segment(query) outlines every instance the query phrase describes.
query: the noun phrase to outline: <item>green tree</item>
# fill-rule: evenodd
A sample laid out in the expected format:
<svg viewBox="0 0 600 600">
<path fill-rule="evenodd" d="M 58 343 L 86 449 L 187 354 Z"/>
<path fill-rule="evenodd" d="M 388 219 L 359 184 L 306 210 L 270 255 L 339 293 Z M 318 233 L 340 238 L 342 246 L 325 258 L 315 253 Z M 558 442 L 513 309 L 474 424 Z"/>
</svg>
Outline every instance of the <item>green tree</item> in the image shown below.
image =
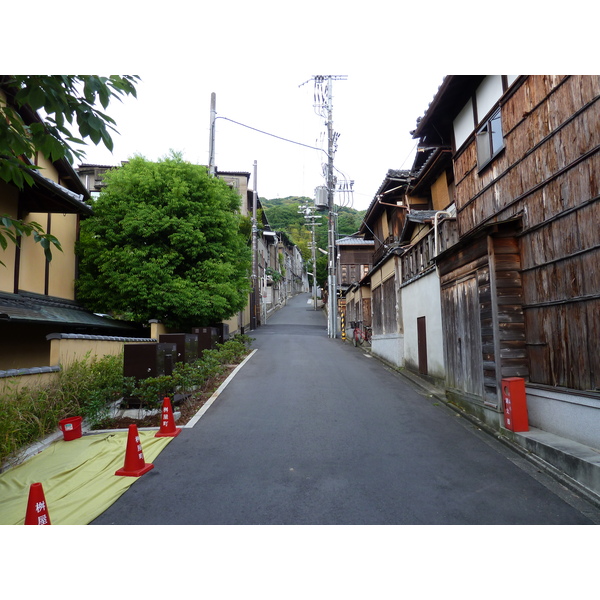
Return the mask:
<svg viewBox="0 0 600 600">
<path fill-rule="evenodd" d="M 139 156 L 133 158 L 124 166 L 106 173 L 104 180 L 106 186 L 94 205 L 94 215 L 82 223 L 78 253 L 81 258 L 77 287 L 79 300 L 94 311 L 129 314 L 136 320 L 158 319 L 170 327 L 203 326 L 229 318 L 245 306 L 250 289 L 249 274 L 251 266 L 251 256 L 246 237 L 240 229 L 239 196 L 223 181 L 208 175 L 206 168 L 185 162 L 177 152 L 157 162 L 151 162 Z"/>
<path fill-rule="evenodd" d="M 285 231 L 299 248 L 305 261 L 312 267 L 312 257 L 307 245 L 312 237 L 310 229 L 304 218 L 304 214 L 299 209 L 300 205 L 312 204 L 312 199 L 305 197 L 290 196 L 285 198 L 271 199 L 260 199 L 265 209 L 270 226 L 277 231 Z M 366 211 L 358 211 L 352 208 L 336 206 L 336 210 L 338 214 L 337 231 L 338 238 L 356 233 L 360 228 Z M 316 244 L 319 248 L 328 249 L 328 211 L 317 213 L 321 217 L 315 230 Z M 317 283 L 322 286 L 326 284 L 328 273 L 328 257 L 317 251 L 316 258 L 316 267 Z"/>
<path fill-rule="evenodd" d="M 85 154 L 82 148 L 88 139 L 97 145 L 101 142 L 111 151 L 114 145 L 109 131 L 115 131 L 115 120 L 98 109 L 98 102 L 105 110 L 111 101 L 129 95 L 136 96 L 136 86 L 139 76 L 58 75 L 1 75 L 0 80 L 0 179 L 23 189 L 25 185 L 34 185 L 31 171 L 38 168 L 32 160 L 38 151 L 52 162 L 63 158 L 71 162 L 76 158 L 81 159 Z M 0 215 L 0 249 L 6 249 L 8 240 L 14 242 L 19 235 L 33 235 L 34 239 L 43 245 L 47 260 L 51 259 L 50 244 L 60 249 L 60 244 L 56 238 L 43 232 L 39 224 L 24 222 L 6 215 Z M 36 111 L 43 111 L 42 117 Z"/>
</svg>

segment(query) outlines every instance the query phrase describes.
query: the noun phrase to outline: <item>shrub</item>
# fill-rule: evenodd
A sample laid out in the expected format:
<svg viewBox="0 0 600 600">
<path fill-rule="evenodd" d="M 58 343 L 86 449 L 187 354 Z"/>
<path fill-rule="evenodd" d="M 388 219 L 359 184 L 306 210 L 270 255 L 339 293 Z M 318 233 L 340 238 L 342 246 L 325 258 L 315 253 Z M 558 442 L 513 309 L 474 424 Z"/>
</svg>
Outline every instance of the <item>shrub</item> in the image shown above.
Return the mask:
<svg viewBox="0 0 600 600">
<path fill-rule="evenodd" d="M 175 382 L 172 375 L 161 375 L 163 376 L 151 377 L 140 380 L 137 384 L 133 392 L 133 396 L 139 399 L 145 409 L 155 409 L 160 408 L 162 401 L 165 396 L 173 397 L 175 389 Z"/>
<path fill-rule="evenodd" d="M 55 381 L 43 387 L 33 389 L 25 386 L 18 388 L 6 383 L 0 399 L 0 463 L 26 446 L 56 430 L 60 420 L 73 416 L 81 416 L 91 424 L 101 421 L 109 413 L 111 404 L 123 395 L 123 356 L 88 357 L 63 366 Z"/>
<path fill-rule="evenodd" d="M 123 397 L 138 397 L 148 408 L 159 408 L 164 396 L 172 396 L 176 390 L 188 393 L 205 387 L 211 380 L 225 372 L 227 364 L 238 362 L 247 354 L 252 338 L 240 334 L 211 350 L 205 350 L 199 360 L 191 364 L 177 363 L 173 375 L 150 378 L 136 382 L 134 378 L 124 378 L 123 373 L 123 354 L 115 356 L 92 357 L 88 354 L 84 359 L 63 366 L 55 381 L 45 387 L 33 389 L 24 386 L 19 388 L 5 382 L 3 392 L 0 396 L 0 464 L 26 446 L 55 431 L 61 419 L 81 415 L 92 428 L 110 417 L 111 407 Z"/>
</svg>

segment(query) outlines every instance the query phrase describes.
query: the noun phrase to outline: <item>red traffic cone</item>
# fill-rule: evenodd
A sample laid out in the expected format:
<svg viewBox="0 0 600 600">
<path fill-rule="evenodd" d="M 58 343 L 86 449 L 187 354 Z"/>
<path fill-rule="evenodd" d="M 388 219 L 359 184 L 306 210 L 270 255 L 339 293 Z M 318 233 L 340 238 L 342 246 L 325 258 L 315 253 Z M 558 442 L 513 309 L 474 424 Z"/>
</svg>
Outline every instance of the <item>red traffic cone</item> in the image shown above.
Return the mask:
<svg viewBox="0 0 600 600">
<path fill-rule="evenodd" d="M 169 397 L 165 397 L 163 401 L 160 430 L 155 435 L 155 437 L 175 437 L 181 433 L 181 428 L 176 428 L 172 409 L 170 399 Z"/>
<path fill-rule="evenodd" d="M 141 444 L 136 424 L 131 424 L 129 427 L 128 436 L 125 459 L 123 468 L 116 471 L 114 475 L 121 476 L 126 476 L 139 477 L 155 467 L 153 464 L 145 463 Z"/>
<path fill-rule="evenodd" d="M 51 524 L 43 490 L 43 487 L 41 483 L 33 483 L 30 487 L 27 509 L 24 524 L 27 525 L 49 525 Z"/>
</svg>

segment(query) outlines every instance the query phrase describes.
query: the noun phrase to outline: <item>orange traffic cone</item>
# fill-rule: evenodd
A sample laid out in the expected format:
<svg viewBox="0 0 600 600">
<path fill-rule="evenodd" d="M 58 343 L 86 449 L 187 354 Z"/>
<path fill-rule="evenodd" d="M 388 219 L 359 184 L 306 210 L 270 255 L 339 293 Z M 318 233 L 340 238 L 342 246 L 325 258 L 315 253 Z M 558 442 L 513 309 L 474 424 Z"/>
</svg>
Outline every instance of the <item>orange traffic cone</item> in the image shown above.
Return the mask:
<svg viewBox="0 0 600 600">
<path fill-rule="evenodd" d="M 49 525 L 51 524 L 43 490 L 43 487 L 41 483 L 33 483 L 30 487 L 27 509 L 24 524 L 27 525 Z"/>
<path fill-rule="evenodd" d="M 160 430 L 155 435 L 155 437 L 175 437 L 181 433 L 181 428 L 176 428 L 172 409 L 170 399 L 169 397 L 165 397 L 163 401 Z"/>
<path fill-rule="evenodd" d="M 129 427 L 128 436 L 125 459 L 123 468 L 116 471 L 114 475 L 121 476 L 126 476 L 139 477 L 155 467 L 153 464 L 145 463 L 140 439 L 136 424 L 131 424 Z"/>
</svg>

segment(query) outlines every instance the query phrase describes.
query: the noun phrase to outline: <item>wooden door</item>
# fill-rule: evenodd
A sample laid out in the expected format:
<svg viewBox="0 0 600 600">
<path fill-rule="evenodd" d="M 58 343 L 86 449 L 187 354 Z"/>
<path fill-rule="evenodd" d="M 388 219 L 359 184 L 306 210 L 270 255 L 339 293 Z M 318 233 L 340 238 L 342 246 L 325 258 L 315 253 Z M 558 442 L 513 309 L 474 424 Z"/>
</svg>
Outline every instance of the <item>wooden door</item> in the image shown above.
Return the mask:
<svg viewBox="0 0 600 600">
<path fill-rule="evenodd" d="M 442 310 L 445 336 L 444 341 L 448 386 L 481 397 L 483 393 L 483 377 L 481 327 L 479 309 L 477 279 L 474 275 L 465 279 L 454 282 L 442 290 Z"/>
<path fill-rule="evenodd" d="M 426 324 L 426 316 L 417 317 L 418 358 L 419 374 L 428 375 L 427 354 L 427 347 Z"/>
</svg>

